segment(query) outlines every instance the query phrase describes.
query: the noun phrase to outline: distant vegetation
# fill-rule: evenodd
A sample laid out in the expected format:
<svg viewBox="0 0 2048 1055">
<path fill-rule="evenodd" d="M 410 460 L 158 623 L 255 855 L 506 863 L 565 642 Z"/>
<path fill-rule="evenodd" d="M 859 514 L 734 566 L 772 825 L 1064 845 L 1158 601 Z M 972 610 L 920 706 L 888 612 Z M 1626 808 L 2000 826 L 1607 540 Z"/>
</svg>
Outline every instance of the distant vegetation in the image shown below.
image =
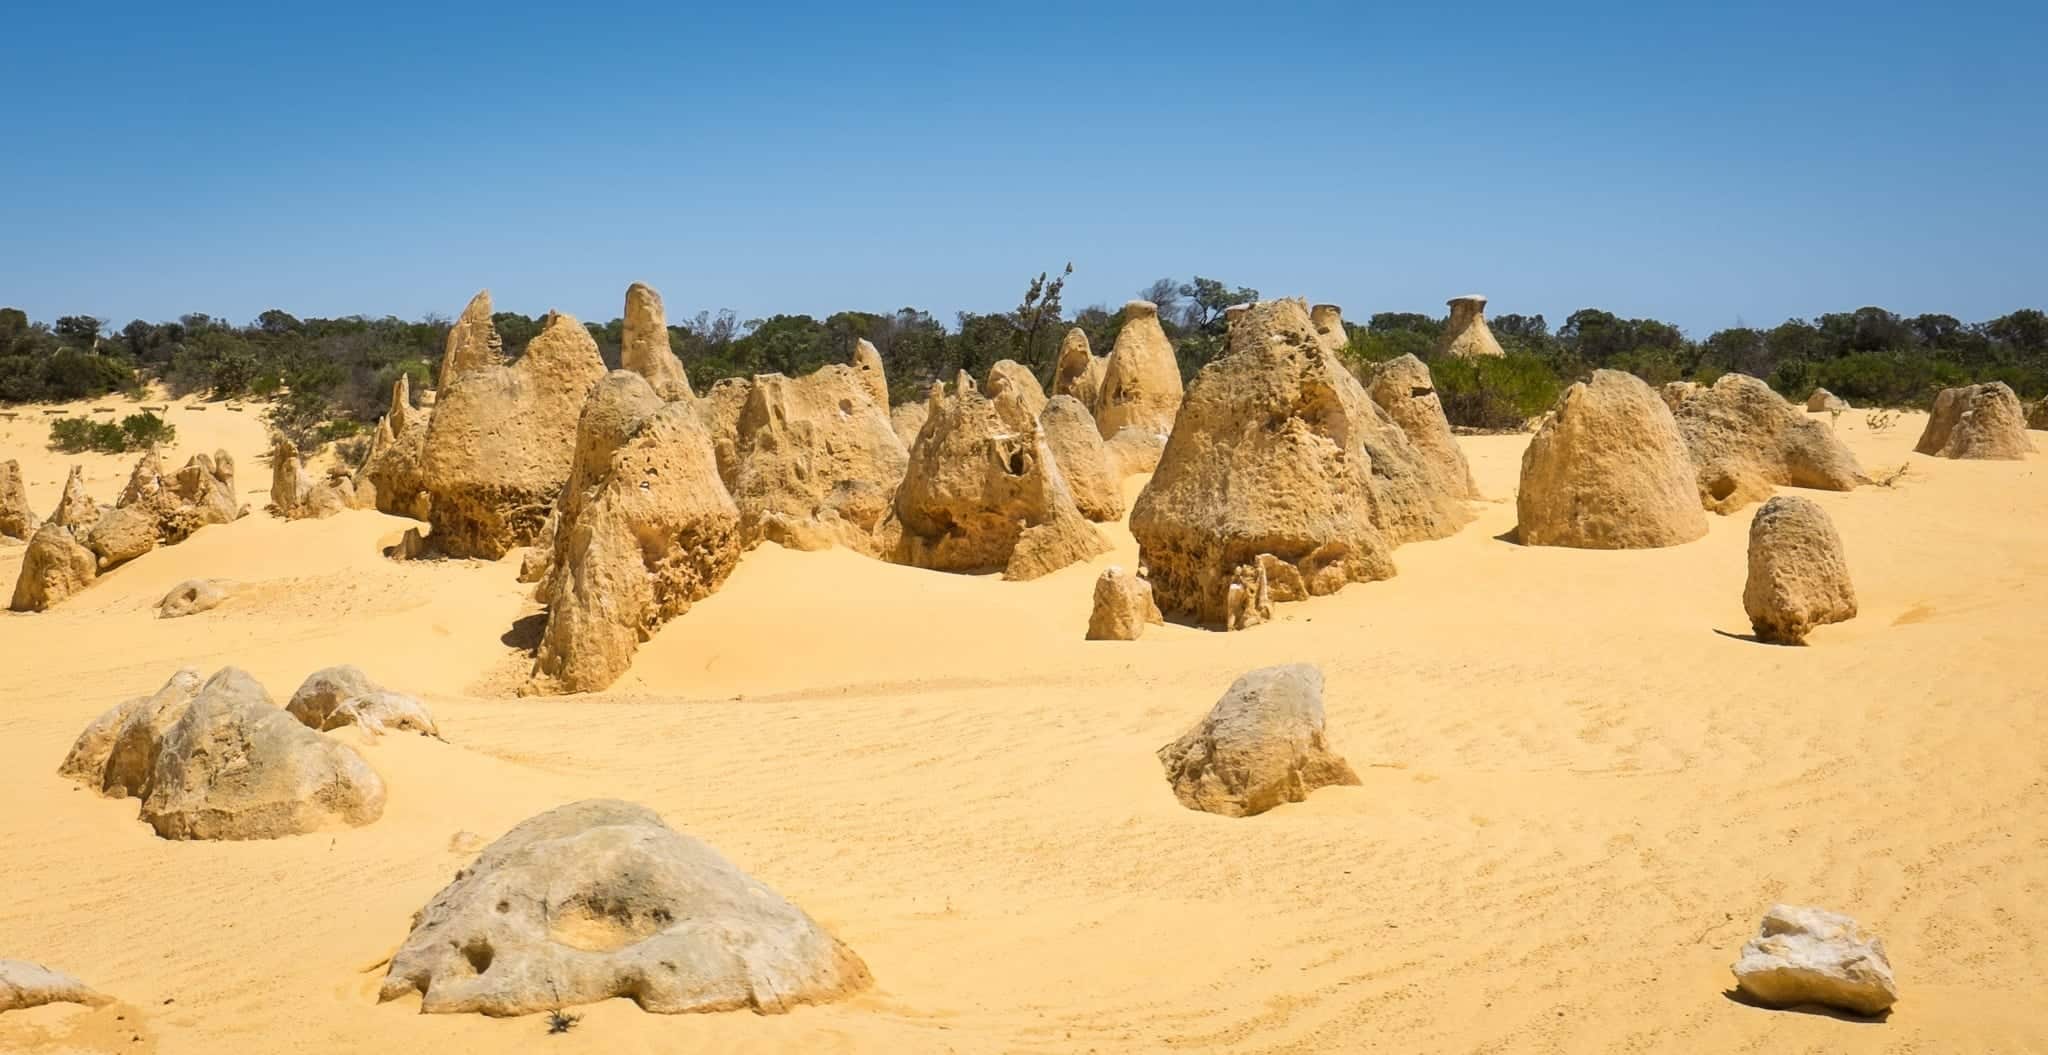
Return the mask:
<svg viewBox="0 0 2048 1055">
<path fill-rule="evenodd" d="M 1735 327 L 1695 340 L 1670 323 L 1584 308 L 1553 329 L 1542 315 L 1501 314 L 1489 320 L 1506 359 L 1439 362 L 1432 353 L 1446 318 L 1416 313 L 1379 313 L 1351 323 L 1346 357 L 1356 371 L 1409 352 L 1428 361 L 1453 424 L 1508 429 L 1547 409 L 1564 386 L 1601 367 L 1628 370 L 1655 384 L 1684 379 L 1706 382 L 1731 371 L 1755 375 L 1795 400 L 1819 385 L 1859 405 L 1924 406 L 1940 388 L 1973 381 L 2004 380 L 2028 399 L 2048 394 L 2048 314 L 2030 308 L 1977 324 L 1933 314 L 1909 317 L 1870 307 L 1762 328 Z M 141 389 L 144 379 L 161 379 L 178 395 L 270 398 L 269 422 L 306 448 L 357 434 L 383 413 L 392 381 L 406 373 L 417 388 L 430 386 L 449 325 L 445 319 L 301 319 L 275 309 L 242 326 L 197 313 L 164 323 L 132 322 L 110 333 L 100 319 L 67 315 L 50 324 L 33 323 L 18 309 L 0 309 L 0 402 L 63 401 Z M 1065 329 L 1081 327 L 1098 354 L 1107 354 L 1123 321 L 1121 309 L 1098 305 L 1067 312 L 1061 302 L 1068 268 L 1033 279 L 1015 310 L 985 314 L 960 312 L 949 326 L 921 310 L 773 316 L 740 322 L 730 310 L 671 320 L 671 342 L 700 391 L 722 378 L 772 372 L 795 375 L 848 358 L 857 339 L 872 340 L 885 360 L 895 400 L 921 398 L 929 384 L 964 370 L 979 380 L 997 359 L 1014 358 L 1048 377 Z M 1223 309 L 1258 297 L 1258 291 L 1198 276 L 1186 283 L 1163 279 L 1134 294 L 1155 303 L 1188 377 L 1223 350 Z M 494 317 L 508 355 L 518 355 L 542 325 L 539 318 L 503 311 Z M 587 325 L 609 365 L 617 366 L 622 321 Z"/>
<path fill-rule="evenodd" d="M 63 418 L 51 423 L 50 446 L 66 453 L 78 453 L 90 450 L 102 453 L 120 453 L 173 442 L 177 433 L 174 426 L 152 413 L 145 412 L 130 415 L 117 424 L 111 421 L 99 422 L 83 417 Z"/>
</svg>

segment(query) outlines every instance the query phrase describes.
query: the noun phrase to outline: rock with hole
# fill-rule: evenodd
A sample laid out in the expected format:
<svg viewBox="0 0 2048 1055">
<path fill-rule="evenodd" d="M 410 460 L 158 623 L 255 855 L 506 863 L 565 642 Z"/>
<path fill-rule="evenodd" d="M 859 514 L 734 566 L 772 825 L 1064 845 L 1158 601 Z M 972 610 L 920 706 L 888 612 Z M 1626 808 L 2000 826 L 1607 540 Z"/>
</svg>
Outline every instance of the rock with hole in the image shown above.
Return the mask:
<svg viewBox="0 0 2048 1055">
<path fill-rule="evenodd" d="M 870 984 L 864 962 L 800 909 L 698 840 L 672 830 L 650 809 L 617 800 L 586 800 L 547 811 L 522 823 L 490 845 L 414 917 L 412 930 L 392 959 L 379 999 L 388 1001 L 417 991 L 423 1012 L 522 1015 L 626 996 L 651 1013 L 680 1013 L 749 1009 L 766 1014 L 842 999 Z"/>
</svg>

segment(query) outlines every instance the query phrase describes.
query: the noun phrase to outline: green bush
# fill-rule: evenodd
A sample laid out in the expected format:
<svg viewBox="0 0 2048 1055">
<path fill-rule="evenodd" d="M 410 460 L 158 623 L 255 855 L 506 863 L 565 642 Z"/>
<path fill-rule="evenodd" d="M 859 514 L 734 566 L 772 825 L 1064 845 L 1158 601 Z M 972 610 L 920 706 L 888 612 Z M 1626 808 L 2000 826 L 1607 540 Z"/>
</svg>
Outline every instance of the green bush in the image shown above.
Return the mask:
<svg viewBox="0 0 2048 1055">
<path fill-rule="evenodd" d="M 153 414 L 145 412 L 131 415 L 119 424 L 97 421 L 82 417 L 59 419 L 51 424 L 50 446 L 65 453 L 79 453 L 87 451 L 114 454 L 172 442 L 175 438 L 176 428 Z"/>
<path fill-rule="evenodd" d="M 1441 358 L 1429 364 L 1438 394 L 1450 424 L 1481 429 L 1521 429 L 1529 419 L 1550 410 L 1566 384 L 1547 360 L 1536 356 L 1512 354 L 1503 357 Z"/>
</svg>

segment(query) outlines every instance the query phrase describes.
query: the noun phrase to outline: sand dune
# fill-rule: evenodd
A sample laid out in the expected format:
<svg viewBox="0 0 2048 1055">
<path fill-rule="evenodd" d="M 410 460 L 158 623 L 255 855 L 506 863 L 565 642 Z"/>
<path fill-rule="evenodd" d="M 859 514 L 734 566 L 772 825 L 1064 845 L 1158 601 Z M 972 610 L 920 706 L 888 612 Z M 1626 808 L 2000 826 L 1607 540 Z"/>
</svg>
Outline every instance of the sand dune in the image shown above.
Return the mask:
<svg viewBox="0 0 2048 1055">
<path fill-rule="evenodd" d="M 2015 1051 L 2048 1049 L 2048 718 L 2036 660 L 2048 636 L 2048 462 L 1951 462 L 1910 454 L 1921 416 L 1874 436 L 1853 413 L 1837 424 L 1866 467 L 1911 466 L 1895 487 L 1810 495 L 1831 513 L 1846 543 L 1863 611 L 1796 650 L 1752 643 L 1741 604 L 1748 511 L 1714 521 L 1705 540 L 1668 550 L 1594 553 L 1507 543 L 1522 436 L 1463 438 L 1485 503 L 1458 536 L 1398 550 L 1399 577 L 1277 610 L 1275 623 L 1230 636 L 1171 625 L 1130 644 L 1081 640 L 1098 569 L 1137 558 L 1129 532 L 1109 524 L 1113 553 L 1026 584 L 917 571 L 835 552 L 750 551 L 723 590 L 661 630 L 607 694 L 517 699 L 533 625 L 517 562 L 385 562 L 376 547 L 409 522 L 364 511 L 290 524 L 265 516 L 260 415 L 171 411 L 181 442 L 167 462 L 219 446 L 233 451 L 252 516 L 135 560 L 49 613 L 0 617 L 0 954 L 49 962 L 119 999 L 109 1008 L 50 1007 L 0 1016 L 0 1051 L 449 1051 Z M 459 830 L 493 837 L 539 809 L 595 794 L 642 801 L 799 903 L 868 961 L 876 986 L 852 1001 L 785 1014 L 647 1015 L 623 999 L 587 1008 L 574 1034 L 550 1038 L 541 1020 L 417 1015 L 417 999 L 377 1005 L 381 968 L 419 907 L 468 859 L 448 847 Z M 186 666 L 243 665 L 281 700 L 313 669 L 342 661 L 430 702 L 449 742 L 388 735 L 362 748 L 391 788 L 386 815 L 365 828 L 249 844 L 164 842 L 136 818 L 136 803 L 98 798 L 54 774 L 71 740 L 93 716 Z M 1332 740 L 1364 778 L 1250 820 L 1196 814 L 1177 804 L 1153 758 L 1248 667 L 1299 659 L 1323 666 Z M 1756 1009 L 1728 998 L 1735 951 L 1773 900 L 1823 904 L 1855 915 L 1884 935 L 1904 998 L 1883 1024 Z M 84 462 L 95 498 L 112 500 L 134 459 L 49 453 L 42 414 L 0 422 L 0 457 L 20 458 L 38 511 L 54 506 L 69 462 Z M 161 622 L 150 607 L 174 582 L 195 576 L 236 579 L 245 589 L 218 610 Z M 22 548 L 0 548 L 0 581 L 13 582 Z"/>
</svg>

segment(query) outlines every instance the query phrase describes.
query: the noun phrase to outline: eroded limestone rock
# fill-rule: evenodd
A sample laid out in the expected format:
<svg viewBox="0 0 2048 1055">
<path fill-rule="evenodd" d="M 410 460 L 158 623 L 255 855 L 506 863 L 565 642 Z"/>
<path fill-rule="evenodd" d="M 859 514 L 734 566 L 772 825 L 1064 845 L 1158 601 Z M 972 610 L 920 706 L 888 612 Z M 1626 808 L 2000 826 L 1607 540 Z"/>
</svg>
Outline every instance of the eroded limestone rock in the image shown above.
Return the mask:
<svg viewBox="0 0 2048 1055">
<path fill-rule="evenodd" d="M 1188 808 L 1235 817 L 1257 815 L 1286 802 L 1302 802 L 1312 790 L 1329 785 L 1356 785 L 1361 782 L 1346 761 L 1332 750 L 1326 740 L 1321 671 L 1307 663 L 1257 669 L 1238 678 L 1200 723 L 1157 752 L 1177 798 Z"/>
</svg>

